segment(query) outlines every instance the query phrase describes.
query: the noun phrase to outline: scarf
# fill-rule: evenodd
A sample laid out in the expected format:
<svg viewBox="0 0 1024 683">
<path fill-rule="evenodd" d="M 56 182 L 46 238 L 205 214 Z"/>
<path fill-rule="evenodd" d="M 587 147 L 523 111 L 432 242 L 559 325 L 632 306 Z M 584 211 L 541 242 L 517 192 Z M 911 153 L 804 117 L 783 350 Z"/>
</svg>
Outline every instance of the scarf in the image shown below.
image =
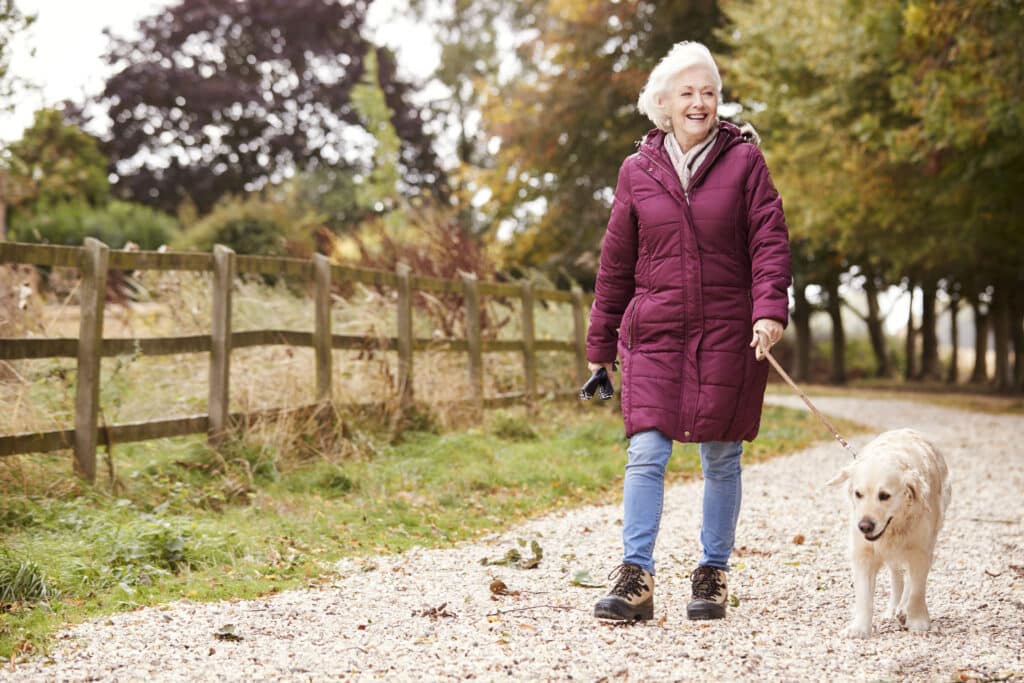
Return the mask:
<svg viewBox="0 0 1024 683">
<path fill-rule="evenodd" d="M 693 173 L 704 162 L 716 139 L 718 131 L 718 126 L 714 125 L 706 138 L 693 146 L 687 152 L 683 152 L 674 134 L 670 132 L 664 137 L 664 146 L 671 160 L 687 198 L 689 194 L 688 187 Z"/>
</svg>

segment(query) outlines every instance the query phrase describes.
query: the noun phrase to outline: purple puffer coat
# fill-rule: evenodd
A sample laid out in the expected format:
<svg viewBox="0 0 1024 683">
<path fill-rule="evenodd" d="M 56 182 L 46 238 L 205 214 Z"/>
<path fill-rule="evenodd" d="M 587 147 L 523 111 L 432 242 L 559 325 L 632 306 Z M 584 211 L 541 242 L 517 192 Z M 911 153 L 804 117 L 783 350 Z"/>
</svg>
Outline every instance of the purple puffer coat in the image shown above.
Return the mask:
<svg viewBox="0 0 1024 683">
<path fill-rule="evenodd" d="M 707 158 L 691 179 L 689 202 L 663 145 L 664 131 L 650 131 L 637 152 L 622 163 L 602 249 L 587 340 L 587 355 L 590 362 L 608 363 L 618 355 L 622 361 L 621 398 L 627 436 L 654 428 L 676 441 L 749 441 L 757 435 L 769 365 L 756 359 L 750 345 L 753 321 L 766 317 L 787 324 L 791 266 L 788 233 L 781 203 L 760 150 L 732 124 L 721 121 L 716 141 Z"/>
</svg>

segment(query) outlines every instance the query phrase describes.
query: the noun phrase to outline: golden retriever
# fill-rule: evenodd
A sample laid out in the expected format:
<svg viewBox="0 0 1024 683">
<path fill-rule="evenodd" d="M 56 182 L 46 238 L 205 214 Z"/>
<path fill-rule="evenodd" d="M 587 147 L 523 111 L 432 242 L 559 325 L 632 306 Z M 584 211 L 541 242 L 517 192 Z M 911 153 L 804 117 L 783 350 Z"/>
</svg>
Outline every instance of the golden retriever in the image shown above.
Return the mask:
<svg viewBox="0 0 1024 683">
<path fill-rule="evenodd" d="M 871 633 L 876 577 L 882 565 L 888 566 L 891 578 L 891 593 L 887 615 L 914 631 L 929 631 L 930 619 L 926 603 L 926 580 L 932 564 L 936 541 L 951 495 L 947 466 L 941 454 L 922 434 L 910 429 L 885 431 L 868 444 L 859 456 L 827 484 L 832 485 L 846 481 L 851 506 L 850 531 L 855 598 L 852 621 L 844 632 L 850 637 L 867 638 Z"/>
</svg>

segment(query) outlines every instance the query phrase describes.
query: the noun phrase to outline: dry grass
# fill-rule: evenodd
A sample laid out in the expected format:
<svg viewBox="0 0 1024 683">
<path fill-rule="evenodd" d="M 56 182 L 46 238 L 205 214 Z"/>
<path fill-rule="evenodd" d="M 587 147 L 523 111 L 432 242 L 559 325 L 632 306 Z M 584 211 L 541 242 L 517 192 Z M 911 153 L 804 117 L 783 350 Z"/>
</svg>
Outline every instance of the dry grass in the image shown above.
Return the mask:
<svg viewBox="0 0 1024 683">
<path fill-rule="evenodd" d="M 102 360 L 101 401 L 102 419 L 108 424 L 201 414 L 206 411 L 209 367 L 206 353 L 152 357 L 136 354 Z M 105 338 L 156 337 L 209 333 L 211 276 L 202 273 L 153 271 L 135 274 L 130 283 L 144 300 L 137 303 L 108 303 L 104 313 Z M 73 358 L 0 362 L 0 434 L 72 428 L 73 421 L 75 362 Z M 315 400 L 315 360 L 312 348 L 270 346 L 235 349 L 232 354 L 230 411 L 247 412 L 309 404 Z M 262 329 L 313 330 L 315 314 L 305 284 L 279 280 L 272 286 L 255 277 L 237 280 L 233 297 L 232 329 L 239 331 Z M 465 353 L 426 350 L 414 356 L 414 393 L 441 428 L 465 423 L 467 410 L 458 403 L 472 398 Z M 336 404 L 394 404 L 397 393 L 397 354 L 371 348 L 358 351 L 339 350 L 333 353 L 333 397 Z M 3 326 L 6 336 L 77 337 L 80 311 L 75 304 L 76 281 L 72 270 L 53 276 L 63 297 L 44 300 L 37 292 L 22 309 L 4 299 Z M 336 334 L 388 337 L 396 335 L 395 293 L 356 285 L 346 287 L 345 297 L 335 295 L 332 306 L 332 331 Z M 485 395 L 495 396 L 524 390 L 522 354 L 489 353 L 484 355 Z M 574 361 L 569 353 L 538 353 L 538 389 L 541 395 L 552 394 L 575 386 Z M 518 300 L 485 300 L 492 326 L 483 331 L 487 338 L 517 339 L 521 332 L 521 312 Z M 535 312 L 538 339 L 572 339 L 572 317 L 569 305 L 538 303 Z M 415 309 L 413 320 L 416 337 L 439 339 L 442 325 L 424 309 Z M 34 270 L 0 269 L 8 281 L 23 278 Z"/>
</svg>

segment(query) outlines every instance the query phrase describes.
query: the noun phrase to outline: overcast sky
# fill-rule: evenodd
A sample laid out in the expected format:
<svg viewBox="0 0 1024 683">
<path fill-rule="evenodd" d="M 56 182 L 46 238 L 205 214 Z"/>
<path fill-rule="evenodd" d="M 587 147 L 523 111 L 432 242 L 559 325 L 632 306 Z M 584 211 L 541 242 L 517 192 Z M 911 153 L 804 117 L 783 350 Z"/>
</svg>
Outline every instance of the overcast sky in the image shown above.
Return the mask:
<svg viewBox="0 0 1024 683">
<path fill-rule="evenodd" d="M 15 140 L 31 122 L 33 114 L 37 109 L 68 99 L 81 100 L 85 95 L 99 92 L 108 73 L 100 57 L 108 46 L 103 32 L 106 27 L 118 36 L 131 35 L 138 20 L 172 4 L 178 0 L 15 0 L 16 5 L 23 13 L 37 15 L 36 23 L 12 47 L 12 72 L 38 85 L 40 90 L 22 95 L 11 115 L 0 117 L 0 140 Z M 379 0 L 372 5 L 368 21 L 376 41 L 390 46 L 398 52 L 403 69 L 409 76 L 423 78 L 436 68 L 438 56 L 427 29 L 401 19 L 402 0 Z"/>
</svg>

